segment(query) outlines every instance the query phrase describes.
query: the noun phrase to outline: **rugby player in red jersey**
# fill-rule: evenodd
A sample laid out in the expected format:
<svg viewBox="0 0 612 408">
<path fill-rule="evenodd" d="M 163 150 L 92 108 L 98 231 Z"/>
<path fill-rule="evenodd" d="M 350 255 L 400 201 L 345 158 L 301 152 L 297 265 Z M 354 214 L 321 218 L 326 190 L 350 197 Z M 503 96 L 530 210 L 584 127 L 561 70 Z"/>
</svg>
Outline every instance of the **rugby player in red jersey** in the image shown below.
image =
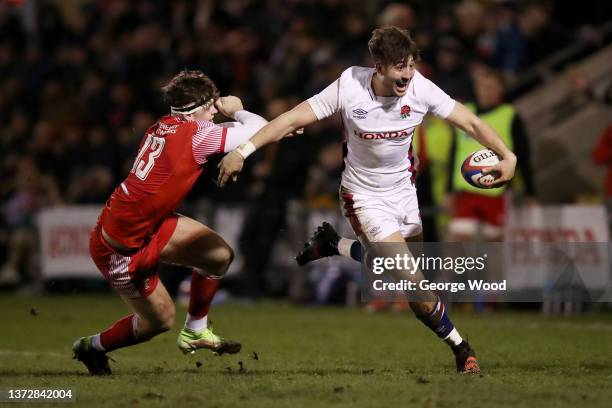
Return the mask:
<svg viewBox="0 0 612 408">
<path fill-rule="evenodd" d="M 147 130 L 142 139 L 138 153 L 129 175 L 115 190 L 102 210 L 90 241 L 90 254 L 101 273 L 133 311 L 102 332 L 78 339 L 73 346 L 74 358 L 84 363 L 92 375 L 111 374 L 107 352 L 141 343 L 173 327 L 175 312 L 174 303 L 155 272 L 159 262 L 193 267 L 188 316 L 178 338 L 178 348 L 186 354 L 203 347 L 219 354 L 240 352 L 241 344 L 216 336 L 207 323 L 208 309 L 221 279 L 233 259 L 233 250 L 216 232 L 197 221 L 174 212 L 202 172 L 202 166 L 212 154 L 230 151 L 247 140 L 268 122 L 264 118 L 244 110 L 240 99 L 234 96 L 220 97 L 214 82 L 200 71 L 182 71 L 161 89 L 171 108 L 171 114 L 162 117 Z M 217 125 L 212 122 L 214 114 L 219 111 L 237 121 Z"/>
</svg>

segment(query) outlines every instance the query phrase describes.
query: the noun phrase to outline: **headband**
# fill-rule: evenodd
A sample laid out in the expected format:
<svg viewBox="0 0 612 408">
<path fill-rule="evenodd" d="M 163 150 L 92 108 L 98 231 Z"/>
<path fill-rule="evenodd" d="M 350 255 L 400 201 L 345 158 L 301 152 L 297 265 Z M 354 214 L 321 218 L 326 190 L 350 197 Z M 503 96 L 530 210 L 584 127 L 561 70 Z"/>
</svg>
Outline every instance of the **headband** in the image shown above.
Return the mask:
<svg viewBox="0 0 612 408">
<path fill-rule="evenodd" d="M 200 101 L 186 105 L 181 107 L 177 107 L 171 106 L 171 114 L 182 114 L 186 115 L 188 114 L 192 114 L 202 109 L 207 109 L 211 106 L 214 101 L 212 98 L 207 101 L 200 100 Z"/>
</svg>

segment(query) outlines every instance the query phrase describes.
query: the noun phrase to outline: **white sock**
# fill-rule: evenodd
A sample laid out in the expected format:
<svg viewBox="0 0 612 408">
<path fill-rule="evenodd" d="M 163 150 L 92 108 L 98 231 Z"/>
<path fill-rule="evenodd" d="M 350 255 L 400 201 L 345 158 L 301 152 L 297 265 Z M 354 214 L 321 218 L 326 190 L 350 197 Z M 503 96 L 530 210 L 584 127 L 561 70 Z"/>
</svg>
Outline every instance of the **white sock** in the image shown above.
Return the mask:
<svg viewBox="0 0 612 408">
<path fill-rule="evenodd" d="M 456 328 L 453 328 L 453 329 L 450 333 L 445 339 L 444 337 L 444 341 L 452 347 L 453 346 L 458 346 L 463 340 Z"/>
<path fill-rule="evenodd" d="M 99 333 L 90 337 L 92 347 L 96 350 L 99 351 L 106 351 L 104 347 L 102 345 L 100 339 L 100 335 Z"/>
<path fill-rule="evenodd" d="M 198 332 L 203 330 L 207 328 L 207 315 L 202 318 L 196 318 L 187 313 L 187 315 L 184 327 L 192 331 Z"/>
<path fill-rule="evenodd" d="M 357 241 L 347 238 L 341 237 L 337 245 L 339 254 L 350 258 L 351 258 L 351 248 L 352 244 Z"/>
</svg>

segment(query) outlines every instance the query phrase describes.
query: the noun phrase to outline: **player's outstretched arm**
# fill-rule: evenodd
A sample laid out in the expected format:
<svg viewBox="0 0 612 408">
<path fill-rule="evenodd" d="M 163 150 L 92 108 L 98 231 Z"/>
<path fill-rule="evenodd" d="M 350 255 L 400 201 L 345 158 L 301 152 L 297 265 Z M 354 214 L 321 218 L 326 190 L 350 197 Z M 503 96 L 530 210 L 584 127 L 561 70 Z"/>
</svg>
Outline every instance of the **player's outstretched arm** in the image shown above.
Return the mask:
<svg viewBox="0 0 612 408">
<path fill-rule="evenodd" d="M 446 120 L 453 125 L 460 128 L 473 137 L 484 146 L 494 151 L 501 157 L 501 161 L 497 165 L 484 169 L 483 173 L 499 172 L 500 175 L 492 185 L 493 187 L 501 185 L 511 180 L 514 175 L 517 159 L 515 155 L 504 143 L 494 130 L 463 105 L 457 101 L 452 111 Z"/>
<path fill-rule="evenodd" d="M 269 143 L 277 141 L 290 134 L 294 134 L 299 129 L 304 127 L 318 120 L 308 102 L 304 101 L 291 110 L 281 115 L 270 122 L 260 130 L 248 141 L 244 143 L 226 155 L 218 165 L 219 169 L 218 184 L 222 188 L 230 178 L 235 181 L 238 174 L 242 169 L 245 159 L 257 149 Z"/>
<path fill-rule="evenodd" d="M 221 113 L 230 118 L 236 120 L 236 122 L 225 122 L 217 125 L 226 129 L 226 140 L 222 151 L 226 153 L 234 149 L 247 141 L 264 126 L 269 122 L 266 119 L 254 113 L 245 110 L 240 99 L 232 95 L 224 97 L 220 97 L 215 103 L 215 105 Z"/>
<path fill-rule="evenodd" d="M 254 113 L 245 110 L 240 99 L 232 95 L 219 98 L 215 103 L 216 108 L 227 117 L 236 120 L 231 122 L 225 122 L 218 124 L 213 124 L 208 120 L 204 120 L 204 125 L 200 120 L 192 145 L 194 158 L 199 165 L 205 163 L 210 155 L 218 153 L 227 153 L 248 140 L 264 126 L 269 122 L 266 119 Z"/>
<path fill-rule="evenodd" d="M 244 109 L 242 102 L 237 96 L 229 95 L 217 99 L 215 105 L 218 110 L 227 117 L 235 120 L 238 122 L 226 122 L 219 125 L 223 127 L 232 127 L 238 125 L 256 126 L 263 127 L 269 122 L 262 117 L 258 115 L 245 110 Z"/>
</svg>

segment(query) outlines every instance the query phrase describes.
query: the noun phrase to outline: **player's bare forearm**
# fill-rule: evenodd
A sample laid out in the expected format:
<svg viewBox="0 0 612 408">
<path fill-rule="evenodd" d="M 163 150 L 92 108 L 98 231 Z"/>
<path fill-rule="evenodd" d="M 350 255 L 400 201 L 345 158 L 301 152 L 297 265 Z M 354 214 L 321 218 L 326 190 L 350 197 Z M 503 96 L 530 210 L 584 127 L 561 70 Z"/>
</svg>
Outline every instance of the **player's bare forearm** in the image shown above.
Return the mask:
<svg viewBox="0 0 612 408">
<path fill-rule="evenodd" d="M 484 122 L 462 104 L 456 101 L 455 107 L 447 119 L 451 124 L 460 128 L 473 137 L 484 146 L 495 151 L 503 158 L 515 156 L 507 147 L 502 140 L 490 126 Z"/>
<path fill-rule="evenodd" d="M 297 131 L 307 125 L 317 120 L 317 119 L 308 102 L 305 101 L 291 110 L 281 115 L 269 123 L 261 129 L 247 142 L 226 155 L 218 165 L 219 170 L 218 185 L 222 188 L 230 179 L 236 181 L 239 174 L 243 167 L 245 158 L 257 149 L 269 143 L 280 140 L 284 137 Z"/>
<path fill-rule="evenodd" d="M 270 122 L 252 137 L 250 141 L 258 148 L 270 143 L 281 140 L 286 136 L 295 133 L 298 129 L 302 128 L 311 123 L 315 122 L 317 119 L 308 102 L 304 101 L 290 111 L 286 112 Z"/>
<path fill-rule="evenodd" d="M 501 173 L 497 180 L 498 185 L 510 180 L 514 175 L 517 159 L 514 153 L 508 148 L 500 137 L 489 125 L 484 122 L 462 104 L 457 101 L 451 114 L 447 117 L 447 121 L 463 130 L 484 146 L 496 152 L 502 159 L 500 163 L 484 171 L 486 173 L 497 171 Z"/>
</svg>

